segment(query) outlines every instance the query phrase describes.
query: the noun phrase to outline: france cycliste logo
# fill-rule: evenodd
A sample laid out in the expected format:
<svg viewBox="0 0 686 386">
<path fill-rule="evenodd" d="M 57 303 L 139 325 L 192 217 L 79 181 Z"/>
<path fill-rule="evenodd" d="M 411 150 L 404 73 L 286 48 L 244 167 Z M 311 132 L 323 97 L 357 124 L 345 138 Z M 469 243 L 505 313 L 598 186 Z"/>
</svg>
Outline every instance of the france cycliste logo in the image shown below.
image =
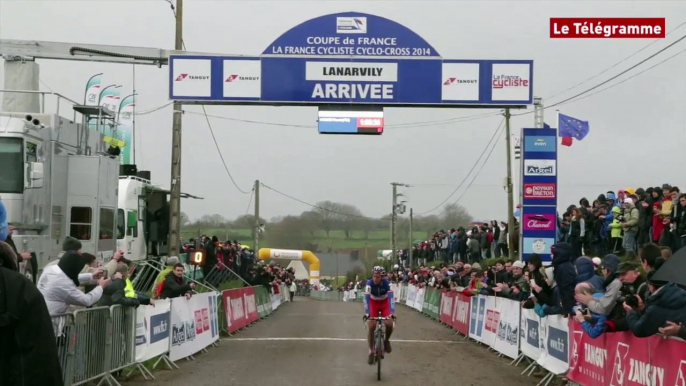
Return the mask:
<svg viewBox="0 0 686 386">
<path fill-rule="evenodd" d="M 367 34 L 367 17 L 336 17 L 336 32 L 342 34 Z"/>
</svg>

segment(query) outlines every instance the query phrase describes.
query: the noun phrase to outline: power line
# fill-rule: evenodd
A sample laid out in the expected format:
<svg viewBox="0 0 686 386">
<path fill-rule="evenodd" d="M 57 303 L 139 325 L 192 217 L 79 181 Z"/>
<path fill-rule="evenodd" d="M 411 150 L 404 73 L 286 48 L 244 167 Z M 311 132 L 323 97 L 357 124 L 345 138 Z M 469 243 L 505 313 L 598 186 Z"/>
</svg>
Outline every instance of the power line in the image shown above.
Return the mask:
<svg viewBox="0 0 686 386">
<path fill-rule="evenodd" d="M 474 170 L 478 164 L 479 160 L 482 158 L 497 135 L 506 119 L 503 119 L 498 126 L 484 149 L 474 164 L 460 184 L 457 187 L 448 197 L 439 204 L 430 210 L 416 214 L 419 215 L 423 215 L 434 211 L 439 208 L 451 198 L 460 188 L 467 180 L 469 176 Z"/>
<path fill-rule="evenodd" d="M 237 184 L 234 179 L 225 161 L 220 148 L 216 139 L 209 117 L 206 116 L 206 120 L 213 140 L 224 167 L 231 181 L 238 191 L 244 194 L 249 194 L 250 192 L 242 190 Z M 202 109 L 205 110 L 205 106 L 202 106 Z"/>
<path fill-rule="evenodd" d="M 657 63 L 652 66 L 629 77 L 617 83 L 611 85 L 607 87 L 601 89 L 577 99 L 569 102 L 570 103 L 579 101 L 588 98 L 597 94 L 615 87 L 646 72 L 665 63 L 674 58 L 686 52 L 686 49 L 683 49 L 675 54 Z"/>
<path fill-rule="evenodd" d="M 275 189 L 263 183 L 260 183 L 263 187 L 292 200 L 313 208 L 332 213 L 339 214 L 345 216 L 356 218 L 371 219 L 375 219 L 375 218 L 364 216 L 347 213 L 337 211 L 312 204 L 292 196 Z"/>
<path fill-rule="evenodd" d="M 599 72 L 591 77 L 568 88 L 553 95 L 549 96 L 543 99 L 550 99 L 565 93 L 596 78 L 601 75 L 623 63 L 634 56 L 648 48 L 654 44 L 660 41 L 664 41 L 664 38 L 654 40 L 642 48 L 621 60 Z M 665 34 L 665 38 L 670 34 L 686 24 L 686 22 L 683 22 Z"/>
<path fill-rule="evenodd" d="M 471 181 L 462 193 L 458 198 L 452 205 L 459 203 L 459 202 L 470 188 L 476 179 L 480 174 L 484 167 L 488 162 L 494 150 L 502 137 L 503 136 L 498 136 L 498 137 L 495 143 L 491 148 L 485 160 L 482 164 L 477 172 Z"/>
<path fill-rule="evenodd" d="M 551 108 L 563 104 L 579 97 L 604 85 L 637 67 L 660 54 L 661 53 L 669 49 L 683 40 L 686 39 L 686 35 L 683 36 L 655 53 L 646 58 L 634 65 L 614 76 L 588 89 L 573 96 L 556 103 L 543 107 L 546 108 Z"/>
</svg>

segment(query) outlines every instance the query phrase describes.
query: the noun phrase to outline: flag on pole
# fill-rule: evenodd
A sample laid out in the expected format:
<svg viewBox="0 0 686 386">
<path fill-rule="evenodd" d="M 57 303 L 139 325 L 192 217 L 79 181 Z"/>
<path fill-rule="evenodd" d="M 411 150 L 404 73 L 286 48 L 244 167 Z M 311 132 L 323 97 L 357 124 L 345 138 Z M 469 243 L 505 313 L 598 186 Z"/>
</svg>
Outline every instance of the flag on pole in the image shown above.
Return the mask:
<svg viewBox="0 0 686 386">
<path fill-rule="evenodd" d="M 562 137 L 561 144 L 561 145 L 569 147 L 571 146 L 573 142 L 573 138 L 571 137 Z"/>
<path fill-rule="evenodd" d="M 558 125 L 559 133 L 560 137 L 568 137 L 575 138 L 580 141 L 584 139 L 588 135 L 590 128 L 589 122 L 585 121 L 562 114 L 558 114 Z"/>
<path fill-rule="evenodd" d="M 121 150 L 120 159 L 122 164 L 131 164 L 132 160 L 131 158 L 133 143 L 132 137 L 133 132 L 135 108 L 135 93 L 122 99 L 118 109 L 118 123 L 116 137 L 125 143 L 124 147 Z"/>
<path fill-rule="evenodd" d="M 97 105 L 98 101 L 98 97 L 100 93 L 101 89 L 101 82 L 103 73 L 97 74 L 91 77 L 88 81 L 86 87 L 84 98 L 84 105 Z"/>
</svg>

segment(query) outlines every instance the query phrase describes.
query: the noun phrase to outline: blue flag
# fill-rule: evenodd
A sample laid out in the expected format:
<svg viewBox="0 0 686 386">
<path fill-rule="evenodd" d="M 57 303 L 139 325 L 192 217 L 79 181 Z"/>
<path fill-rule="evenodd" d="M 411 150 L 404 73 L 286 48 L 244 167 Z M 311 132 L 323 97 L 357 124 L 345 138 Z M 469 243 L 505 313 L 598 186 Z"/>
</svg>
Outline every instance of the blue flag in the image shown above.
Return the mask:
<svg viewBox="0 0 686 386">
<path fill-rule="evenodd" d="M 590 127 L 589 122 L 577 119 L 563 114 L 559 114 L 559 120 L 558 124 L 559 134 L 560 137 L 570 137 L 574 138 L 578 140 L 582 140 L 588 135 Z"/>
</svg>

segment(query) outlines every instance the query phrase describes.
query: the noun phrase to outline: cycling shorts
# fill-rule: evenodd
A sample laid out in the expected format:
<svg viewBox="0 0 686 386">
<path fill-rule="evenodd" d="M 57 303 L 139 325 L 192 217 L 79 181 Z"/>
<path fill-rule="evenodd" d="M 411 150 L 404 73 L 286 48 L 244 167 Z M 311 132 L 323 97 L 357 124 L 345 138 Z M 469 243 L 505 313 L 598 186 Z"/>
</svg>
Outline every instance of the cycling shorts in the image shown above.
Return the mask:
<svg viewBox="0 0 686 386">
<path fill-rule="evenodd" d="M 370 299 L 369 302 L 370 317 L 378 317 L 380 311 L 382 317 L 387 317 L 391 316 L 390 298 L 389 299 L 377 300 Z"/>
</svg>

